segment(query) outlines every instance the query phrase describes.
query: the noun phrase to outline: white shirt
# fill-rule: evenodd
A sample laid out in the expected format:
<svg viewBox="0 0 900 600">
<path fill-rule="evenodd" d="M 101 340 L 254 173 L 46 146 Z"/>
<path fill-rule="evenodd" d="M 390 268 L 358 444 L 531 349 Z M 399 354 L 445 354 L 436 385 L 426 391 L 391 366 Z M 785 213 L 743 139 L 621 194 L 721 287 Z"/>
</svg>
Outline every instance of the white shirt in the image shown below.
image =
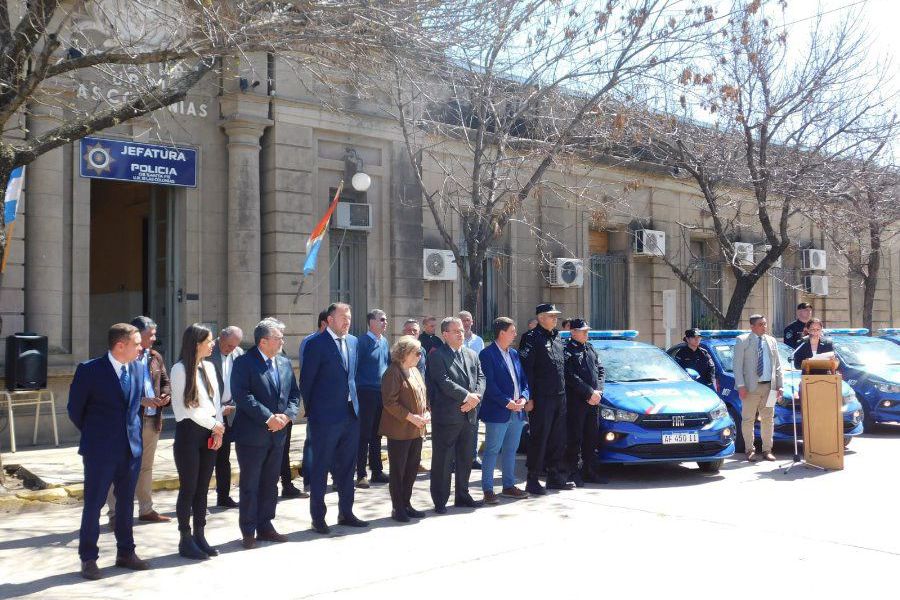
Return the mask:
<svg viewBox="0 0 900 600">
<path fill-rule="evenodd" d="M 472 333 L 470 337 L 464 339 L 464 345 L 478 354 L 483 350 L 485 346 L 482 338 L 476 334 Z"/>
<path fill-rule="evenodd" d="M 232 370 L 234 357 L 234 350 L 226 356 L 222 356 L 222 375 L 224 391 L 221 398 L 221 404 L 225 405 L 229 404 L 231 399 L 230 378 Z"/>
<path fill-rule="evenodd" d="M 520 389 L 514 365 L 508 349 L 504 350 L 498 346 L 512 378 L 514 385 L 514 392 L 513 401 L 517 401 L 520 396 Z"/>
<path fill-rule="evenodd" d="M 114 358 L 110 351 L 108 353 L 108 358 L 110 361 L 117 378 L 121 379 L 121 370 L 123 366 L 128 366 L 124 363 L 121 363 Z M 128 375 L 131 375 L 130 371 Z"/>
<path fill-rule="evenodd" d="M 223 422 L 219 390 L 216 384 L 216 374 L 213 365 L 207 361 L 200 361 L 200 368 L 204 369 L 213 391 L 213 396 L 209 395 L 204 381 L 199 372 L 195 374 L 196 380 L 195 385 L 197 390 L 198 406 L 194 407 L 186 407 L 184 401 L 184 393 L 186 382 L 186 376 L 184 364 L 180 361 L 172 367 L 170 377 L 172 394 L 171 399 L 171 405 L 177 422 L 188 418 L 204 428 L 212 430 L 215 425 Z"/>
<path fill-rule="evenodd" d="M 349 367 L 349 357 L 347 343 L 347 336 L 340 337 L 329 327 L 325 329 L 331 336 L 335 342 L 344 359 L 344 364 Z M 348 394 L 348 402 L 352 402 L 352 398 L 350 394 Z M 342 342 L 338 342 L 338 340 L 342 340 Z"/>
</svg>

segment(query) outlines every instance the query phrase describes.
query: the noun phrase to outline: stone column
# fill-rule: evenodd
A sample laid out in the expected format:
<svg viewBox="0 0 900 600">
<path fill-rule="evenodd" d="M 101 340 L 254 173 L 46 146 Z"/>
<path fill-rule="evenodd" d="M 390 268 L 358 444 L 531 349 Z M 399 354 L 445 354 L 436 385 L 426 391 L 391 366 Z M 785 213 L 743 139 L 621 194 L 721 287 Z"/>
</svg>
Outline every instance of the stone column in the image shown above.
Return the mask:
<svg viewBox="0 0 900 600">
<path fill-rule="evenodd" d="M 68 205 L 64 198 L 63 174 L 64 158 L 64 147 L 59 147 L 40 156 L 26 167 L 25 222 L 25 326 L 27 330 L 47 336 L 51 352 L 65 352 L 68 343 L 63 321 L 63 303 L 69 300 L 65 296 L 64 261 L 65 251 L 64 211 Z M 61 111 L 50 103 L 37 102 L 31 107 L 32 113 L 28 120 L 30 137 L 40 137 L 62 123 Z"/>
<path fill-rule="evenodd" d="M 235 115 L 223 121 L 222 126 L 228 137 L 227 262 L 227 324 L 239 326 L 249 333 L 261 317 L 261 230 L 260 175 L 260 138 L 265 128 L 271 125 L 271 120 L 256 117 Z"/>
</svg>

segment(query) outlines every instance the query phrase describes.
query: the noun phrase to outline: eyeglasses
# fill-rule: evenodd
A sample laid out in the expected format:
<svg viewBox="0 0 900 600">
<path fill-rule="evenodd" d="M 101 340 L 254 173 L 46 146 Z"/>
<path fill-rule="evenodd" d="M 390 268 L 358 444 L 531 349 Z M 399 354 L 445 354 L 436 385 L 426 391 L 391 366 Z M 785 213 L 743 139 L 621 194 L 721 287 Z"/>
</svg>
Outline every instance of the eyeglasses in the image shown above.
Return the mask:
<svg viewBox="0 0 900 600">
<path fill-rule="evenodd" d="M 383 317 L 379 319 L 377 319 L 381 322 L 387 322 L 387 318 Z"/>
</svg>

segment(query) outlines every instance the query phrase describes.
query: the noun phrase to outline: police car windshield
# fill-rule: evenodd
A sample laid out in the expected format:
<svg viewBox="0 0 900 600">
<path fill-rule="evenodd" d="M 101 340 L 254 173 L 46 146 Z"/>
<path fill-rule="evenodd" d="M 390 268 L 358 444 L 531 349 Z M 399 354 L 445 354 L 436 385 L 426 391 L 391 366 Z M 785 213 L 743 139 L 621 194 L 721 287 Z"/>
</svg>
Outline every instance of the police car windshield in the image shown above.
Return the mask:
<svg viewBox="0 0 900 600">
<path fill-rule="evenodd" d="M 834 340 L 837 351 L 843 361 L 850 365 L 857 366 L 868 366 L 877 365 L 900 364 L 900 346 L 891 342 L 882 339 L 862 336 L 836 336 Z"/>
<path fill-rule="evenodd" d="M 733 362 L 735 339 L 728 339 L 726 340 L 716 340 L 711 343 L 712 350 L 716 353 L 724 371 L 733 372 Z M 778 343 L 778 349 L 784 371 L 791 371 L 795 370 L 793 366 L 793 349 L 783 343 Z"/>
<path fill-rule="evenodd" d="M 605 370 L 605 381 L 619 383 L 657 381 L 689 381 L 690 377 L 682 370 L 678 364 L 660 349 L 653 347 L 602 347 L 599 343 L 594 344 Z"/>
</svg>

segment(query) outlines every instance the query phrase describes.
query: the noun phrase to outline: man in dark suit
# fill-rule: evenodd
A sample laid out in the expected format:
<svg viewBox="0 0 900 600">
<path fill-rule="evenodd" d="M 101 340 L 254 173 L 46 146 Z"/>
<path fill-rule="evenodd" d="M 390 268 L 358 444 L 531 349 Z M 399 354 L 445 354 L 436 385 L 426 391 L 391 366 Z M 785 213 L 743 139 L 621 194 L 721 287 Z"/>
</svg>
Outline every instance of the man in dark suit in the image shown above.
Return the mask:
<svg viewBox="0 0 900 600">
<path fill-rule="evenodd" d="M 231 481 L 231 463 L 230 458 L 233 438 L 232 433 L 232 428 L 235 417 L 236 409 L 231 392 L 230 382 L 235 360 L 245 353 L 240 347 L 243 337 L 243 331 L 238 326 L 226 326 L 220 333 L 210 357 L 206 359 L 213 364 L 216 374 L 221 399 L 222 413 L 225 420 L 225 432 L 223 436 L 222 446 L 217 450 L 215 469 L 217 500 L 217 506 L 225 508 L 235 508 L 239 505 L 230 497 Z"/>
<path fill-rule="evenodd" d="M 311 440 L 310 507 L 313 528 L 322 535 L 331 532 L 325 520 L 326 508 L 324 499 L 327 481 L 327 474 L 330 469 L 339 497 L 338 524 L 356 527 L 367 527 L 368 523 L 356 517 L 352 511 L 354 499 L 354 472 L 360 432 L 359 409 L 355 380 L 357 357 L 357 339 L 349 333 L 351 321 L 351 307 L 343 303 L 333 303 L 326 311 L 328 325 L 324 332 L 311 338 L 304 349 L 300 380 L 304 404 L 309 408 L 307 416 Z"/>
<path fill-rule="evenodd" d="M 298 415 L 300 394 L 290 361 L 282 353 L 284 324 L 273 318 L 265 318 L 254 329 L 255 347 L 236 360 L 231 377 L 231 393 L 237 410 L 232 427 L 232 437 L 235 443 L 240 472 L 239 522 L 245 549 L 255 548 L 257 541 L 284 542 L 288 538 L 277 532 L 272 524 L 276 512 L 277 488 L 281 459 L 286 436 L 285 427 Z"/>
<path fill-rule="evenodd" d="M 450 461 L 455 459 L 455 506 L 476 507 L 483 505 L 483 501 L 475 501 L 469 493 L 468 486 L 474 457 L 473 442 L 477 426 L 477 408 L 485 387 L 485 379 L 477 354 L 463 345 L 464 333 L 462 322 L 459 318 L 447 317 L 440 324 L 444 343 L 429 354 L 426 369 L 426 384 L 432 419 L 432 442 L 433 446 L 431 488 L 431 494 L 437 514 L 445 513 L 450 491 Z"/>
<path fill-rule="evenodd" d="M 150 565 L 136 556 L 132 527 L 134 494 L 141 464 L 142 446 L 142 399 L 152 394 L 144 365 L 136 360 L 141 350 L 141 336 L 136 327 L 120 322 L 108 330 L 108 353 L 78 366 L 69 390 L 68 413 L 71 420 L 81 433 L 79 452 L 83 457 L 84 473 L 84 501 L 79 538 L 79 555 L 82 561 L 81 576 L 95 581 L 101 577 L 97 564 L 100 512 L 112 484 L 117 502 L 117 514 L 114 528 L 117 545 L 116 566 L 137 570 L 146 570 Z"/>
</svg>

